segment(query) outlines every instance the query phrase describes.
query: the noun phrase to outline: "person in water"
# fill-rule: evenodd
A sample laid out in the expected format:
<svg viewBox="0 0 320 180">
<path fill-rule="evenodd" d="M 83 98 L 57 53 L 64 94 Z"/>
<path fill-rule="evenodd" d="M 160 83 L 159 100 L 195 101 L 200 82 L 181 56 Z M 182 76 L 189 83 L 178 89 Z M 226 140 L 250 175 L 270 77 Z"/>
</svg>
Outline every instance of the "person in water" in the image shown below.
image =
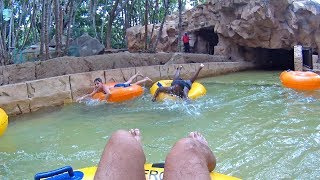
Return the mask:
<svg viewBox="0 0 320 180">
<path fill-rule="evenodd" d="M 145 77 L 142 74 L 138 72 L 138 73 L 129 78 L 129 80 L 123 83 L 120 83 L 116 84 L 112 87 L 105 85 L 107 84 L 102 83 L 102 79 L 100 78 L 96 78 L 94 81 L 95 86 L 94 90 L 90 93 L 83 96 L 77 99 L 77 102 L 84 100 L 82 99 L 91 98 L 95 93 L 99 92 L 103 92 L 105 95 L 106 100 L 108 100 L 109 96 L 111 95 L 111 91 L 110 90 L 114 88 L 121 87 L 128 87 L 131 85 L 134 79 L 138 77 L 138 76 L 143 77 L 144 77 L 142 80 L 136 81 L 138 82 L 133 83 L 135 85 L 140 85 L 148 81 L 152 82 L 151 78 Z"/>
<path fill-rule="evenodd" d="M 204 66 L 204 64 L 200 64 L 200 66 L 194 75 L 188 80 L 182 80 L 180 77 L 180 72 L 182 68 L 182 66 L 178 67 L 173 79 L 172 83 L 170 87 L 166 87 L 160 86 L 156 91 L 152 99 L 153 103 L 157 98 L 160 93 L 163 92 L 170 94 L 175 95 L 183 99 L 188 100 L 188 93 L 191 88 L 193 82 L 195 81 L 199 74 L 201 70 Z"/>
<path fill-rule="evenodd" d="M 141 180 L 145 179 L 145 175 L 144 164 L 146 163 L 146 159 L 141 142 L 141 134 L 139 129 L 131 129 L 131 131 L 119 130 L 113 133 L 107 143 L 102 153 L 94 179 L 99 180 L 111 179 L 114 180 L 123 180 L 127 179 L 134 180 Z M 208 143 L 204 137 L 198 132 L 191 132 L 188 136 L 177 141 L 174 145 L 165 159 L 164 172 L 163 180 L 189 179 L 196 180 L 210 180 L 210 172 L 214 170 L 216 166 L 216 159 L 212 151 L 208 146 Z"/>
</svg>

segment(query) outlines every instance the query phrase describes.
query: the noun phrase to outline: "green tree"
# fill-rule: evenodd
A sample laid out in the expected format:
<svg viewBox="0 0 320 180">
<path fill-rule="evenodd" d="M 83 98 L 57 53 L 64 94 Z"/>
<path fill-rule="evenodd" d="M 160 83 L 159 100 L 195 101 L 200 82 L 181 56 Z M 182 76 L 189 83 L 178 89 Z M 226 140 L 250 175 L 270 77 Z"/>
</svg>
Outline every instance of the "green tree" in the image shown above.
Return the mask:
<svg viewBox="0 0 320 180">
<path fill-rule="evenodd" d="M 125 48 L 127 43 L 125 37 L 126 29 L 136 25 L 145 25 L 146 32 L 148 32 L 147 26 L 153 23 L 151 33 L 145 35 L 145 50 L 149 49 L 155 50 L 157 44 L 161 33 L 166 16 L 181 9 L 183 10 L 187 0 L 83 0 L 79 1 L 73 0 L 0 0 L 0 39 L 0 65 L 5 65 L 13 63 L 16 53 L 31 45 L 39 44 L 40 48 L 40 59 L 49 59 L 49 43 L 54 37 L 56 52 L 59 57 L 61 55 L 69 49 L 69 39 L 74 39 L 86 33 L 93 37 L 97 38 L 107 48 Z M 157 35 L 156 43 L 151 41 L 154 31 L 154 24 L 161 23 L 161 30 Z M 205 1 L 201 0 L 190 0 L 195 5 Z M 64 36 L 67 38 L 65 44 L 61 41 Z"/>
</svg>

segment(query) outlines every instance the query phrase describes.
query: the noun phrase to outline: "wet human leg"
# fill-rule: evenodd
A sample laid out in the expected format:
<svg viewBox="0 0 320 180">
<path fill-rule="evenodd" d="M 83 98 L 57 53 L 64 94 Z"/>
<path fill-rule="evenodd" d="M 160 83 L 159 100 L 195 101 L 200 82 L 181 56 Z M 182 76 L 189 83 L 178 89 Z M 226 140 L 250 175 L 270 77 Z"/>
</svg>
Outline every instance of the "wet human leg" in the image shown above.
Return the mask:
<svg viewBox="0 0 320 180">
<path fill-rule="evenodd" d="M 176 70 L 175 74 L 173 78 L 173 80 L 179 80 L 180 78 L 180 72 L 182 68 L 182 66 L 179 66 Z"/>
<path fill-rule="evenodd" d="M 144 76 L 139 72 L 136 73 L 136 74 L 129 78 L 130 79 L 123 84 L 131 84 L 135 78 L 139 76 L 142 77 Z"/>
<path fill-rule="evenodd" d="M 97 171 L 94 178 L 96 180 L 103 180 L 107 179 L 118 180 L 128 179 L 133 180 L 140 180 L 145 179 L 144 169 L 144 165 L 146 160 L 142 147 L 141 142 L 141 138 L 139 129 L 133 129 L 128 132 L 124 130 L 119 130 L 113 133 L 105 147 L 98 165 Z"/>
<path fill-rule="evenodd" d="M 165 161 L 164 176 L 164 180 L 181 179 L 206 180 L 210 180 L 210 172 L 213 171 L 216 165 L 216 159 L 213 153 L 210 149 L 206 140 L 200 133 L 196 132 L 191 132 L 188 137 L 182 139 L 177 142 L 171 150 L 168 155 Z"/>
<path fill-rule="evenodd" d="M 197 78 L 201 70 L 204 66 L 204 64 L 200 64 L 199 68 L 198 69 L 194 75 L 190 78 L 190 81 L 193 83 Z"/>
<path fill-rule="evenodd" d="M 147 77 L 143 78 L 143 79 L 138 81 L 133 84 L 137 85 L 140 85 L 148 81 L 152 82 L 152 80 L 148 77 Z"/>
</svg>

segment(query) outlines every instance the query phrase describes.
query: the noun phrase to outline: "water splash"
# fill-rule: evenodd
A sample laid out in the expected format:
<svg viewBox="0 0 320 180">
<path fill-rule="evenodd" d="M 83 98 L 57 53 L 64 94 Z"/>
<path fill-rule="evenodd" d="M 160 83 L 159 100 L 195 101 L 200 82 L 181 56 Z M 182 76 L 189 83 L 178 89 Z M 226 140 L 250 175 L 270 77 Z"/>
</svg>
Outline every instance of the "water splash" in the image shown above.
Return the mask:
<svg viewBox="0 0 320 180">
<path fill-rule="evenodd" d="M 87 99 L 80 102 L 83 103 L 88 106 L 98 106 L 106 103 L 106 101 L 102 101 L 95 99 Z"/>
</svg>

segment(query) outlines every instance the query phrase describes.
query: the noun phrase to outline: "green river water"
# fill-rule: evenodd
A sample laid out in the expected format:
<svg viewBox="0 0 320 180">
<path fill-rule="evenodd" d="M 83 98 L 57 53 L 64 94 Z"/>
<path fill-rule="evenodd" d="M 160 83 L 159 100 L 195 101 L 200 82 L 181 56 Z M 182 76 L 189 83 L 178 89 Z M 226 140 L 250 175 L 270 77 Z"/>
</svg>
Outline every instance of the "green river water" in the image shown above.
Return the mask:
<svg viewBox="0 0 320 180">
<path fill-rule="evenodd" d="M 298 92 L 282 87 L 279 81 L 279 71 L 248 71 L 198 80 L 207 88 L 207 95 L 190 103 L 172 102 L 151 103 L 151 96 L 147 89 L 144 96 L 133 101 L 120 104 L 75 103 L 57 108 L 50 108 L 36 112 L 16 117 L 10 117 L 7 131 L 0 139 L 0 180 L 15 179 L 32 179 L 36 173 L 54 169 L 70 164 L 74 169 L 97 165 L 102 151 L 107 140 L 113 131 L 120 129 L 140 128 L 142 135 L 143 146 L 148 162 L 163 162 L 167 153 L 175 142 L 192 131 L 199 131 L 204 135 L 217 158 L 217 164 L 216 171 L 244 179 L 320 179 L 320 123 L 319 119 L 320 105 L 320 92 Z"/>
</svg>

